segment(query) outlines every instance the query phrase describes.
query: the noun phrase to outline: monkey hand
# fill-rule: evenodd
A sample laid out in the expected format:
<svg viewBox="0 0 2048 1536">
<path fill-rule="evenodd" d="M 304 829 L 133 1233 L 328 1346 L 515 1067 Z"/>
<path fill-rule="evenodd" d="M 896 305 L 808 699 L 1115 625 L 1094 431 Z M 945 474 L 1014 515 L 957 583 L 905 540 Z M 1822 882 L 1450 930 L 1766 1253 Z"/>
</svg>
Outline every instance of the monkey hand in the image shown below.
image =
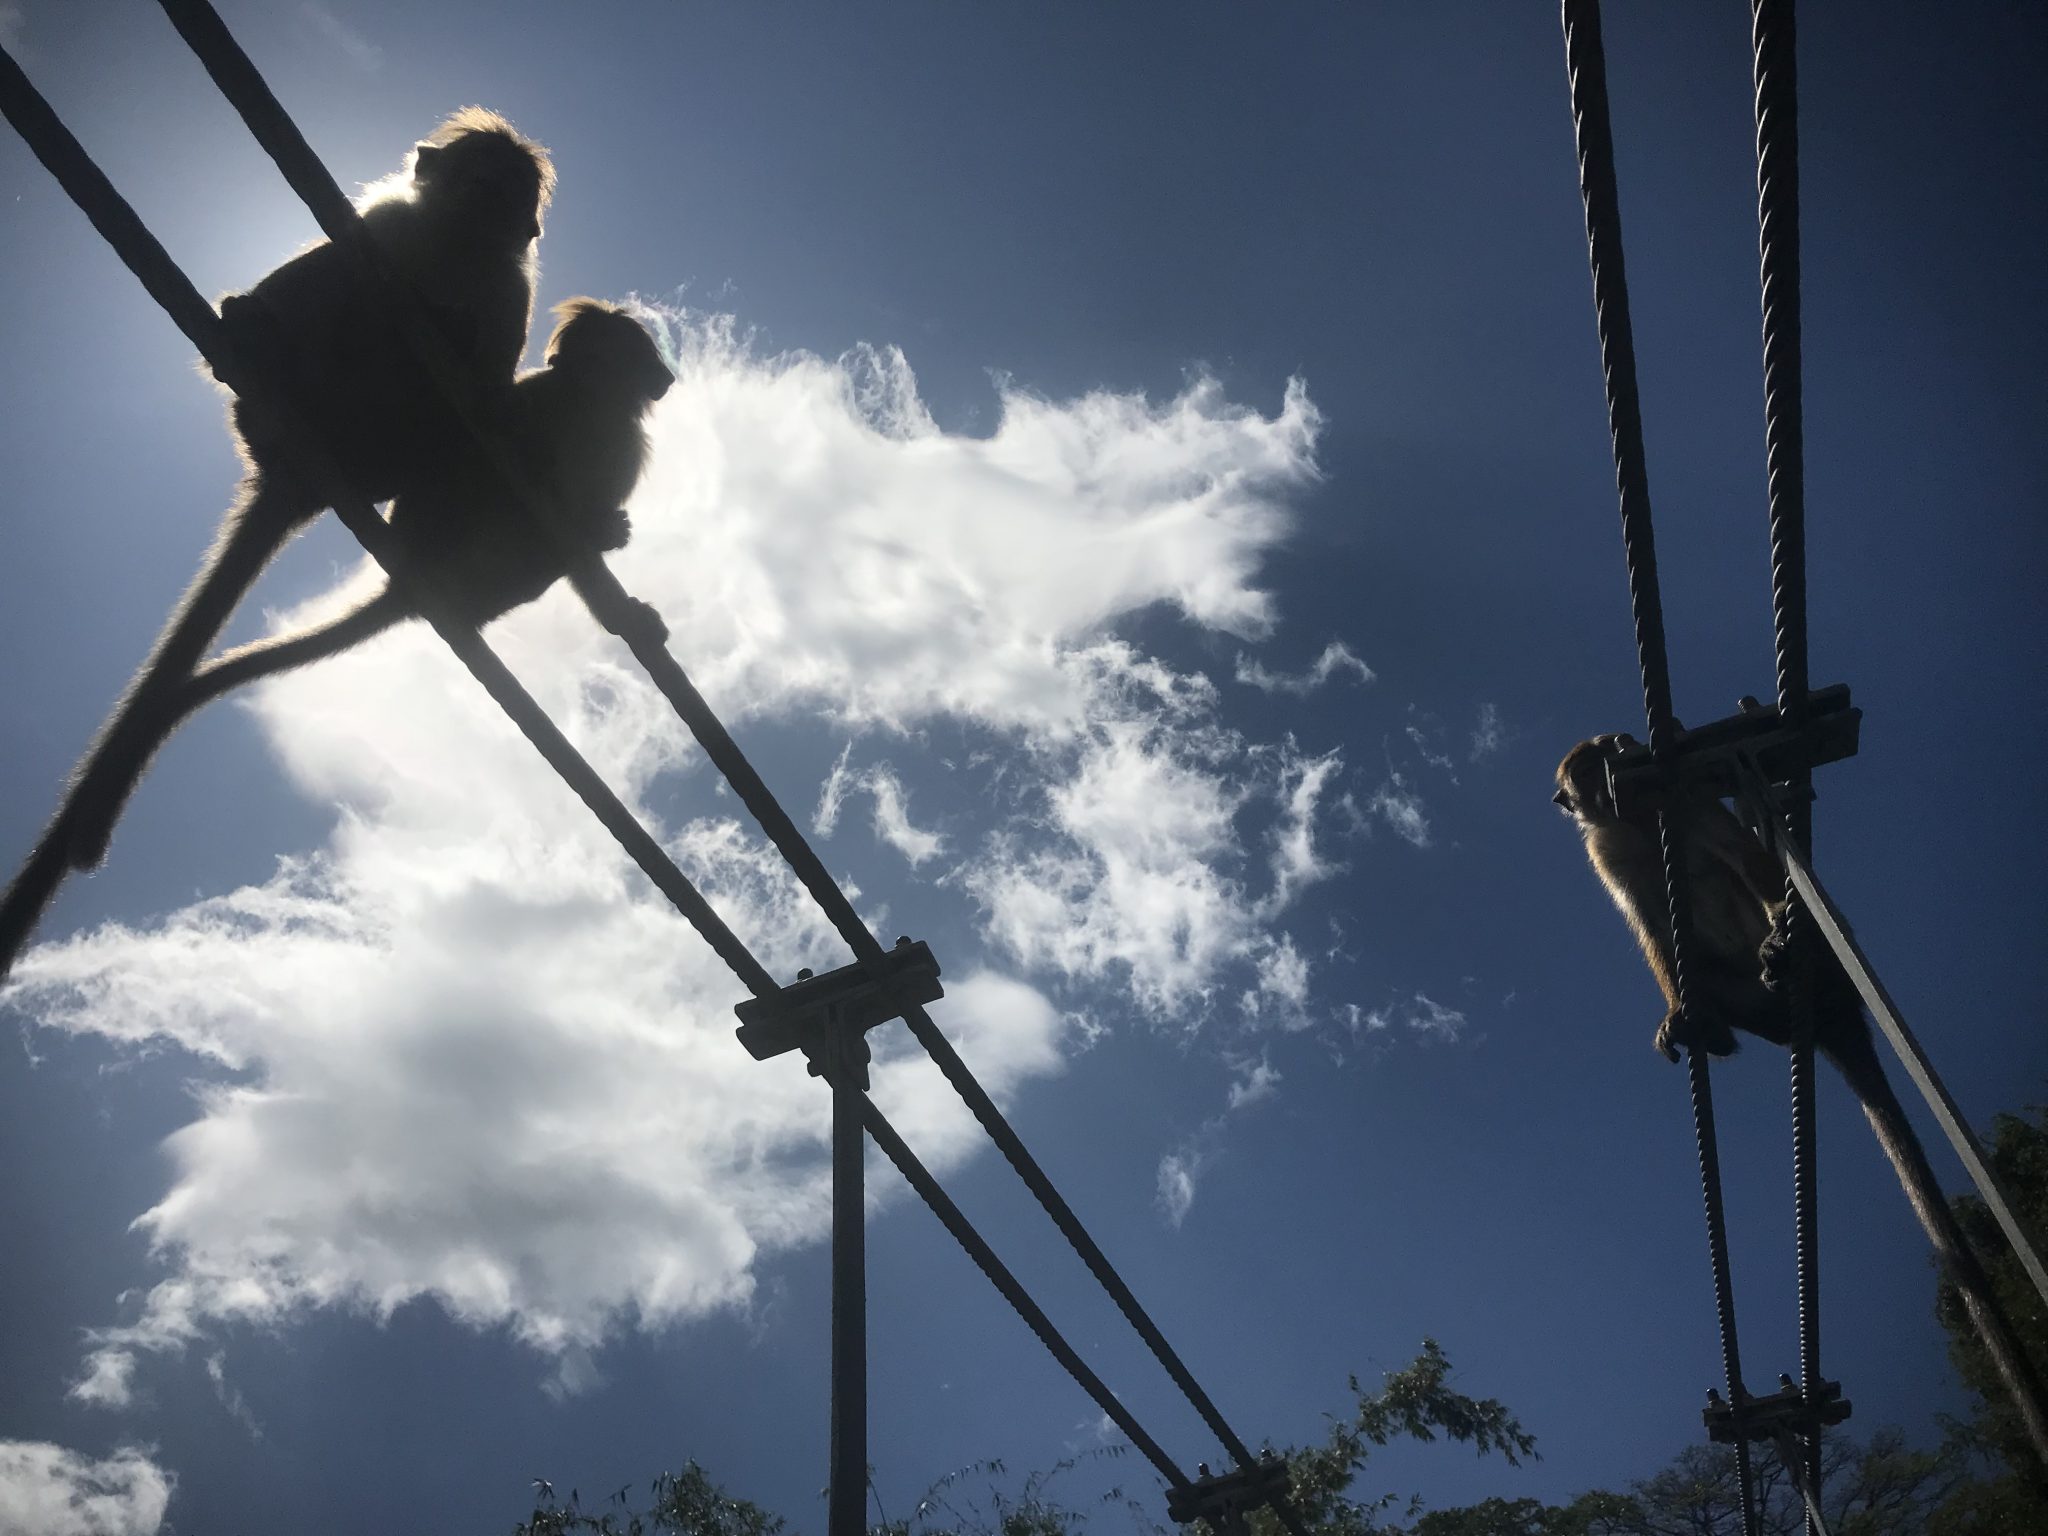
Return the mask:
<svg viewBox="0 0 2048 1536">
<path fill-rule="evenodd" d="M 665 645 L 669 632 L 664 621 L 654 606 L 642 600 L 629 597 L 608 627 L 631 647 L 646 644 L 656 646 Z"/>
<path fill-rule="evenodd" d="M 592 546 L 601 551 L 613 551 L 626 547 L 631 535 L 631 520 L 624 508 L 610 508 L 599 512 L 593 517 L 590 530 Z"/>
<path fill-rule="evenodd" d="M 1769 932 L 1759 947 L 1760 976 L 1764 986 L 1775 993 L 1781 988 L 1787 975 L 1786 962 L 1791 940 L 1789 916 L 1790 906 L 1781 902 L 1773 912 Z"/>
<path fill-rule="evenodd" d="M 1655 1048 L 1671 1062 L 1680 1061 L 1682 1047 L 1687 1051 L 1698 1050 L 1714 1056 L 1733 1055 L 1738 1046 L 1730 1030 L 1717 1020 L 1702 1021 L 1695 1015 L 1674 1008 L 1668 1012 L 1658 1027 L 1654 1039 Z"/>
</svg>

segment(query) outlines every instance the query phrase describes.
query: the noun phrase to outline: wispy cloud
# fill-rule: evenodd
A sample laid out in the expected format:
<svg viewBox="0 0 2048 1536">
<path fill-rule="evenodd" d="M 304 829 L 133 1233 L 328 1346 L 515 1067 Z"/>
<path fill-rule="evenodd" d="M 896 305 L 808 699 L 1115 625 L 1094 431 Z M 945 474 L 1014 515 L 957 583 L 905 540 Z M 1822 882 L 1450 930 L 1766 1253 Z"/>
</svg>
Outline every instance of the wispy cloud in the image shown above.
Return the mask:
<svg viewBox="0 0 2048 1536">
<path fill-rule="evenodd" d="M 126 1447 L 98 1460 L 50 1443 L 0 1440 L 0 1532 L 39 1536 L 153 1536 L 160 1528 L 176 1480 L 144 1448 Z"/>
<path fill-rule="evenodd" d="M 1507 732 L 1498 708 L 1494 703 L 1482 702 L 1478 707 L 1477 721 L 1471 735 L 1469 759 L 1475 762 L 1495 754 L 1504 746 Z"/>
<path fill-rule="evenodd" d="M 381 68 L 384 59 L 383 50 L 342 21 L 331 9 L 315 0 L 301 0 L 301 16 L 324 42 L 341 53 L 366 72 L 373 72 Z"/>
<path fill-rule="evenodd" d="M 218 1399 L 230 1417 L 244 1428 L 253 1440 L 262 1441 L 263 1431 L 240 1390 L 227 1378 L 224 1352 L 217 1351 L 208 1357 L 205 1363 L 206 1373 Z"/>
<path fill-rule="evenodd" d="M 1430 846 L 1431 831 L 1423 799 L 1399 772 L 1392 772 L 1387 779 L 1366 801 L 1363 812 L 1367 818 L 1376 816 L 1385 822 L 1396 834 L 1416 847 Z"/>
<path fill-rule="evenodd" d="M 1466 1013 L 1437 1002 L 1419 991 L 1409 997 L 1395 1000 L 1382 1007 L 1365 1012 L 1362 1025 L 1368 1033 L 1398 1031 L 1426 1042 L 1445 1044 L 1457 1043 L 1463 1036 L 1468 1022 Z"/>
<path fill-rule="evenodd" d="M 1225 1057 L 1232 1076 L 1222 1111 L 1204 1121 L 1178 1145 L 1161 1157 L 1156 1172 L 1155 1204 L 1168 1225 L 1179 1229 L 1193 1207 L 1202 1175 L 1222 1158 L 1224 1138 L 1230 1119 L 1278 1097 L 1282 1075 L 1263 1051 L 1257 1054 Z"/>
<path fill-rule="evenodd" d="M 139 1219 L 162 1277 L 94 1338 L 76 1395 L 112 1407 L 132 1398 L 139 1354 L 199 1345 L 232 1321 L 276 1326 L 318 1307 L 381 1315 L 425 1297 L 468 1326 L 502 1328 L 546 1358 L 552 1391 L 587 1387 L 608 1337 L 750 1303 L 760 1256 L 820 1238 L 829 1213 L 818 1087 L 794 1058 L 754 1064 L 730 1036 L 735 985 L 421 626 L 252 691 L 247 704 L 296 787 L 338 810 L 325 845 L 283 860 L 275 876 L 135 928 L 109 925 L 25 956 L 5 999 L 46 1027 L 142 1048 L 178 1047 L 219 1071 L 167 1148 L 170 1186 Z M 998 1098 L 1058 1069 L 1087 997 L 1054 1005 L 1033 977 L 1075 978 L 1191 1028 L 1229 976 L 1279 1003 L 1306 995 L 1307 969 L 1276 922 L 1281 899 L 1321 871 L 1310 823 L 1334 765 L 1242 739 L 1218 720 L 1214 688 L 1109 635 L 1118 618 L 1167 603 L 1199 627 L 1253 638 L 1273 622 L 1259 562 L 1289 526 L 1283 496 L 1311 477 L 1319 416 L 1297 383 L 1270 417 L 1231 402 L 1210 378 L 1163 402 L 1101 392 L 1055 403 L 1004 385 L 994 433 L 974 439 L 938 432 L 899 352 L 761 358 L 717 320 L 678 327 L 679 379 L 651 421 L 657 454 L 632 508 L 636 538 L 615 564 L 624 582 L 663 611 L 701 689 L 733 726 L 754 718 L 904 738 L 939 720 L 1005 765 L 1015 817 L 962 832 L 961 873 L 1003 967 L 956 958 L 936 1017 Z M 494 626 L 493 643 L 776 975 L 836 960 L 837 942 L 770 850 L 730 817 L 665 703 L 560 590 Z M 875 1094 L 929 1164 L 944 1170 L 980 1145 L 972 1118 L 924 1060 L 884 1054 L 875 1065 Z M 914 825 L 898 771 L 862 769 L 880 835 L 916 863 L 937 855 L 937 835 Z M 1237 819 L 1251 805 L 1279 809 L 1269 881 Z"/>
<path fill-rule="evenodd" d="M 887 763 L 877 764 L 856 772 L 850 768 L 852 744 L 848 743 L 822 788 L 812 827 L 821 836 L 832 836 L 847 794 L 860 789 L 873 798 L 873 828 L 877 838 L 903 855 L 916 868 L 941 853 L 945 845 L 943 836 L 913 826 L 908 815 L 908 793 Z"/>
<path fill-rule="evenodd" d="M 1191 1143 L 1163 1156 L 1158 1164 L 1156 1202 L 1168 1225 L 1178 1229 L 1192 1208 L 1197 1193 L 1199 1176 L 1207 1159 L 1198 1147 Z"/>
<path fill-rule="evenodd" d="M 1342 642 L 1332 640 L 1305 672 L 1298 674 L 1273 673 L 1251 656 L 1240 654 L 1237 659 L 1234 676 L 1238 682 L 1266 692 L 1306 696 L 1320 688 L 1340 673 L 1353 673 L 1361 684 L 1374 682 L 1376 674 Z"/>
</svg>

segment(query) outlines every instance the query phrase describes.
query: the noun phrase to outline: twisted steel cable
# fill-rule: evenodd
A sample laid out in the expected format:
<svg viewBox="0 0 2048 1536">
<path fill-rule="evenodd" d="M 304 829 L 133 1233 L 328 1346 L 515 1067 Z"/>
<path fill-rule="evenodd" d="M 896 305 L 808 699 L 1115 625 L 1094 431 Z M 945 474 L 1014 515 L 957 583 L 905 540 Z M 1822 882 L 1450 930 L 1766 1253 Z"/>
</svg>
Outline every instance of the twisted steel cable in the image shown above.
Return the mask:
<svg viewBox="0 0 2048 1536">
<path fill-rule="evenodd" d="M 1804 511 L 1796 44 L 1794 0 L 1752 0 L 1752 39 L 1758 195 L 1759 254 L 1774 644 L 1779 715 L 1795 731 L 1805 725 L 1809 692 Z M 1785 894 L 1783 965 L 1793 1028 L 1790 1069 L 1795 1217 L 1795 1252 L 1801 1385 L 1809 1403 L 1821 1380 L 1817 1147 L 1811 971 L 1812 926 L 1788 871 Z M 1811 846 L 1810 769 L 1803 765 L 1790 778 L 1782 810 L 1786 828 L 1802 846 Z M 1803 1441 L 1807 1483 L 1818 1493 L 1821 1473 L 1820 1425 L 1815 1420 Z"/>
<path fill-rule="evenodd" d="M 1578 163 L 1631 604 L 1652 758 L 1668 764 L 1676 739 L 1634 355 L 1598 0 L 1563 0 L 1562 15 Z M 1697 1048 L 1688 1048 L 1688 1067 L 1724 1369 L 1731 1400 L 1739 1405 L 1744 1396 L 1707 1059 Z M 1659 811 L 1658 828 L 1670 923 L 1671 956 L 1679 1013 L 1684 1018 L 1690 925 L 1689 894 L 1673 818 Z M 1744 1536 L 1758 1530 L 1748 1445 L 1738 1437 L 1736 1445 Z"/>
</svg>

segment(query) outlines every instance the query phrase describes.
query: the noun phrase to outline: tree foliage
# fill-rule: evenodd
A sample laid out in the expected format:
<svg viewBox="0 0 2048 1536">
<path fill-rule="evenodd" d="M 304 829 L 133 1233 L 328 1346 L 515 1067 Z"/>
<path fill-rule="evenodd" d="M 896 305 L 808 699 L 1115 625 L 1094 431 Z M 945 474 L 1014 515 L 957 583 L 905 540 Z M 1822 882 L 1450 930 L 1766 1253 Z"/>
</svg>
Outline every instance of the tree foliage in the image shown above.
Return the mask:
<svg viewBox="0 0 2048 1536">
<path fill-rule="evenodd" d="M 1987 1519 L 2004 1519 L 2008 1524 L 1957 1525 L 1954 1531 L 2048 1531 L 2048 1472 L 2036 1456 L 1985 1347 L 1970 1322 L 1956 1287 L 1944 1276 L 1938 1290 L 1936 1314 L 1949 1335 L 1950 1361 L 1977 1398 L 1970 1422 L 1951 1426 L 1957 1444 L 2001 1461 L 2006 1471 L 1993 1485 L 1975 1491 L 1969 1503 Z M 1965 1195 L 1952 1202 L 1964 1235 L 1982 1262 L 2022 1348 L 2041 1377 L 2048 1380 L 2048 1311 L 1989 1208 L 1975 1195 Z M 2048 1245 L 2048 1106 L 2036 1106 L 2023 1115 L 1999 1115 L 1986 1155 L 2014 1206 L 2017 1218 L 2038 1248 Z"/>
</svg>

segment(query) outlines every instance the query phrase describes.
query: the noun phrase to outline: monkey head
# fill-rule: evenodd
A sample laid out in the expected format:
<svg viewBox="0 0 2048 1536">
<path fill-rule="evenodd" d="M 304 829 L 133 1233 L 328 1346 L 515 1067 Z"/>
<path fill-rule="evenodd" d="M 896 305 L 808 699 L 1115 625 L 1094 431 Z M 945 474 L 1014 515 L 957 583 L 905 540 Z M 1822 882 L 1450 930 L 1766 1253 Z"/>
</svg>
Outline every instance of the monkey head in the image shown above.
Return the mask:
<svg viewBox="0 0 2048 1536">
<path fill-rule="evenodd" d="M 545 366 L 581 387 L 645 406 L 664 397 L 674 377 L 649 331 L 626 308 L 597 299 L 582 297 L 570 299 L 552 309 L 557 322 L 546 347 Z"/>
<path fill-rule="evenodd" d="M 505 118 L 479 107 L 465 107 L 447 119 L 414 148 L 411 164 L 413 193 L 422 207 L 444 218 L 476 245 L 520 248 L 541 236 L 541 216 L 551 199 L 555 176 L 546 148 L 519 133 Z"/>
<path fill-rule="evenodd" d="M 1578 743 L 1567 753 L 1557 769 L 1553 802 L 1583 827 L 1611 824 L 1620 819 L 1613 801 L 1608 776 L 1609 761 L 1622 750 L 1637 745 L 1627 734 L 1611 733 Z"/>
</svg>

